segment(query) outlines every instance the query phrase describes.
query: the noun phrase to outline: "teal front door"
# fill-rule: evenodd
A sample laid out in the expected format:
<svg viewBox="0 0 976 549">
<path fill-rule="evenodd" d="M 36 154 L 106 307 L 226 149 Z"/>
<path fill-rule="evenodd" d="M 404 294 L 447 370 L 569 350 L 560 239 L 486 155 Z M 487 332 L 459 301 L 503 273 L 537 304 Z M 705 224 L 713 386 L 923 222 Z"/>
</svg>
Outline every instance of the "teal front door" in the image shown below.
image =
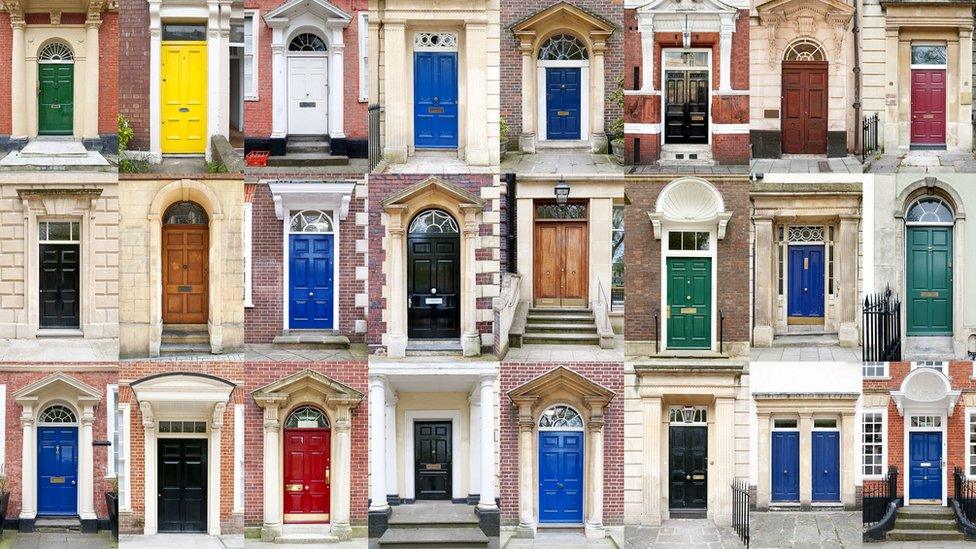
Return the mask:
<svg viewBox="0 0 976 549">
<path fill-rule="evenodd" d="M 39 67 L 38 106 L 38 133 L 42 135 L 71 135 L 73 128 L 73 79 L 74 65 L 63 63 L 41 63 Z"/>
<path fill-rule="evenodd" d="M 667 349 L 711 349 L 711 258 L 667 258 Z"/>
<path fill-rule="evenodd" d="M 952 335 L 952 229 L 948 227 L 908 227 L 907 236 L 906 266 L 907 276 L 907 335 Z"/>
</svg>

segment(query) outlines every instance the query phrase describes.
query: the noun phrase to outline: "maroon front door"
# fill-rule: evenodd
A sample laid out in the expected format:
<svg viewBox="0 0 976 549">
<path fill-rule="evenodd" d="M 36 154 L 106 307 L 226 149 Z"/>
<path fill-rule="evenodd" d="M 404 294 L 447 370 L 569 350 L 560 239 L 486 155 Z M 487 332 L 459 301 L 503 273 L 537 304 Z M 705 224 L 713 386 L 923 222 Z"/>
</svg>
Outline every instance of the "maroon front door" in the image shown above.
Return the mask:
<svg viewBox="0 0 976 549">
<path fill-rule="evenodd" d="M 946 137 L 946 69 L 912 69 L 911 74 L 911 109 L 912 113 L 911 134 L 911 144 L 930 145 L 941 145 L 945 143 Z"/>
<path fill-rule="evenodd" d="M 827 62 L 784 62 L 782 68 L 782 143 L 783 153 L 792 154 L 827 154 L 827 111 L 828 105 Z"/>
<path fill-rule="evenodd" d="M 305 523 L 328 522 L 330 517 L 330 430 L 322 428 L 289 428 L 284 430 L 284 523 Z"/>
</svg>

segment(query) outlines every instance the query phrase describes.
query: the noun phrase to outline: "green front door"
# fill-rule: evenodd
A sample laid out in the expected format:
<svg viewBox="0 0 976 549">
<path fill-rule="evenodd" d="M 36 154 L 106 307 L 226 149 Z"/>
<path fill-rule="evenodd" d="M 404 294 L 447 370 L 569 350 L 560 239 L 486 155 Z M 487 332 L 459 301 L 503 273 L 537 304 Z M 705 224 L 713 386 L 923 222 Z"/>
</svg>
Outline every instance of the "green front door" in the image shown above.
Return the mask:
<svg viewBox="0 0 976 549">
<path fill-rule="evenodd" d="M 909 227 L 907 234 L 907 335 L 952 335 L 952 229 L 948 227 Z"/>
<path fill-rule="evenodd" d="M 71 135 L 73 128 L 73 79 L 74 65 L 69 63 L 43 63 L 39 65 L 38 116 L 38 133 L 44 135 Z"/>
<path fill-rule="evenodd" d="M 667 349 L 711 349 L 711 258 L 668 258 L 667 263 Z"/>
</svg>

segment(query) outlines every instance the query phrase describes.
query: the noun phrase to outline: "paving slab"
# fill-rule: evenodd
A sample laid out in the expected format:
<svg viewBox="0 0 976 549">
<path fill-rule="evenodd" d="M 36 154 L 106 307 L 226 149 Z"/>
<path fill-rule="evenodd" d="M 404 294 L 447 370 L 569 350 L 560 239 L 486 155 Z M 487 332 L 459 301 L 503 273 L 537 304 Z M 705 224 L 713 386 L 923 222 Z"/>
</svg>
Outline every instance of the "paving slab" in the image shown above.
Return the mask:
<svg viewBox="0 0 976 549">
<path fill-rule="evenodd" d="M 86 549 L 107 549 L 113 547 L 114 542 L 108 532 L 101 532 L 94 534 L 83 534 L 75 532 L 67 533 L 40 532 L 30 533 L 19 533 L 15 531 L 4 530 L 2 538 L 2 546 L 14 549 L 52 549 L 57 548 Z"/>
<path fill-rule="evenodd" d="M 260 540 L 252 539 L 245 539 L 243 545 L 244 549 L 306 549 L 315 548 L 342 549 L 366 549 L 368 546 L 368 540 L 364 538 L 335 542 L 330 542 L 326 544 L 302 544 L 284 543 L 264 542 Z"/>
<path fill-rule="evenodd" d="M 271 345 L 246 345 L 244 354 L 247 361 L 271 362 L 295 362 L 318 361 L 348 362 L 365 361 L 368 357 L 368 352 L 365 346 L 353 344 L 349 349 L 285 349 L 277 348 Z"/>
<path fill-rule="evenodd" d="M 787 156 L 779 159 L 761 159 L 753 160 L 749 170 L 754 173 L 845 173 L 856 174 L 863 173 L 863 168 L 859 157 L 851 156 L 834 158 L 801 156 L 803 157 Z"/>
<path fill-rule="evenodd" d="M 5 339 L 0 340 L 0 362 L 102 362 L 119 360 L 118 341 L 114 339 L 87 339 L 80 337 L 69 337 L 65 338 Z"/>
<path fill-rule="evenodd" d="M 625 529 L 625 545 L 627 549 L 736 549 L 744 547 L 732 527 L 719 527 L 707 519 L 671 519 L 663 522 L 661 526 L 653 527 L 636 527 L 630 526 Z"/>
<path fill-rule="evenodd" d="M 462 160 L 457 158 L 457 154 L 454 150 L 441 152 L 435 151 L 420 151 L 409 157 L 405 163 L 392 164 L 386 162 L 383 173 L 394 174 L 462 174 L 485 173 L 499 173 L 498 166 L 470 166 Z"/>
<path fill-rule="evenodd" d="M 623 175 L 623 166 L 615 161 L 612 155 L 573 151 L 545 151 L 532 154 L 527 154 L 516 152 L 507 152 L 501 164 L 501 173 L 532 174 L 551 174 L 555 175 L 568 174 L 609 175 Z"/>
<path fill-rule="evenodd" d="M 119 549 L 241 549 L 245 546 L 243 534 L 233 535 L 213 536 L 205 534 L 180 534 L 131 535 L 120 535 Z"/>
<path fill-rule="evenodd" d="M 601 348 L 597 345 L 569 345 L 535 344 L 524 345 L 519 348 L 510 348 L 504 358 L 506 362 L 589 362 L 623 361 L 623 336 L 615 336 L 614 341 L 614 347 L 607 349 Z"/>
<path fill-rule="evenodd" d="M 877 155 L 869 160 L 868 172 L 876 174 L 893 174 L 897 173 L 914 174 L 925 174 L 972 173 L 976 172 L 976 160 L 971 153 L 964 153 L 941 151 L 910 151 L 906 153 Z"/>
<path fill-rule="evenodd" d="M 763 549 L 837 549 L 861 547 L 862 529 L 860 512 L 838 511 L 827 511 L 791 512 L 783 511 L 757 512 L 753 511 L 750 515 L 751 547 Z"/>
<path fill-rule="evenodd" d="M 753 347 L 750 351 L 750 360 L 756 362 L 803 362 L 807 361 L 820 362 L 861 362 L 862 348 L 846 348 L 838 346 L 831 346 L 825 347 L 813 346 L 811 347 L 777 347 L 761 348 Z"/>
</svg>

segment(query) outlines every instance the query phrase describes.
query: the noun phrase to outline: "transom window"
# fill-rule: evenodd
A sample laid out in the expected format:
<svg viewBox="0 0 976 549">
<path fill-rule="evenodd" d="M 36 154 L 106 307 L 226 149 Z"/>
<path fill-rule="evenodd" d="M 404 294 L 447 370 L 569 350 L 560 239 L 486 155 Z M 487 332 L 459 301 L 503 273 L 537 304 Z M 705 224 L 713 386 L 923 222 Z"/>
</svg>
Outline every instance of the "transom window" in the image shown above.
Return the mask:
<svg viewBox="0 0 976 549">
<path fill-rule="evenodd" d="M 539 422 L 539 428 L 562 429 L 583 429 L 583 420 L 579 413 L 571 407 L 564 405 L 556 405 L 547 409 L 541 416 Z"/>
<path fill-rule="evenodd" d="M 550 61 L 549 60 L 588 60 L 588 52 L 584 43 L 574 36 L 567 34 L 559 34 L 553 36 L 546 40 L 540 48 L 538 60 Z"/>
<path fill-rule="evenodd" d="M 179 434 L 199 434 L 207 432 L 207 422 L 203 421 L 158 421 L 158 433 Z"/>
<path fill-rule="evenodd" d="M 164 23 L 162 26 L 162 40 L 167 41 L 204 41 L 207 39 L 206 32 L 206 24 L 178 23 Z"/>
<path fill-rule="evenodd" d="M 824 245 L 826 256 L 826 295 L 835 295 L 835 255 L 834 251 L 835 231 L 835 225 L 779 225 L 776 232 L 777 242 L 776 256 L 777 264 L 777 287 L 778 295 L 783 296 L 786 287 L 787 265 L 787 252 L 789 244 L 820 243 Z"/>
<path fill-rule="evenodd" d="M 52 42 L 44 47 L 38 56 L 38 61 L 44 63 L 73 63 L 73 53 L 67 45 L 61 42 Z"/>
<path fill-rule="evenodd" d="M 329 428 L 328 420 L 324 413 L 317 409 L 310 406 L 303 406 L 293 411 L 288 417 L 285 423 L 285 428 Z"/>
<path fill-rule="evenodd" d="M 815 418 L 813 422 L 813 429 L 837 429 L 837 419 L 817 419 Z"/>
<path fill-rule="evenodd" d="M 451 32 L 416 32 L 414 35 L 414 51 L 455 51 L 458 46 L 458 37 L 457 33 Z"/>
<path fill-rule="evenodd" d="M 587 213 L 587 207 L 585 203 L 564 204 L 546 203 L 541 203 L 536 205 L 536 218 L 542 220 L 579 219 L 586 219 Z"/>
<path fill-rule="evenodd" d="M 937 197 L 927 197 L 918 200 L 909 208 L 906 217 L 906 222 L 910 223 L 929 224 L 952 224 L 955 220 L 951 209 L 945 201 Z"/>
<path fill-rule="evenodd" d="M 710 233 L 706 231 L 672 231 L 668 233 L 668 249 L 674 251 L 706 251 L 710 249 Z"/>
<path fill-rule="evenodd" d="M 208 216 L 202 207 L 194 202 L 186 201 L 181 201 L 175 203 L 168 208 L 164 216 L 163 224 L 207 224 L 208 220 Z"/>
<path fill-rule="evenodd" d="M 947 49 L 945 45 L 911 45 L 911 65 L 928 65 L 945 66 L 947 63 Z"/>
<path fill-rule="evenodd" d="M 288 50 L 292 52 L 327 52 L 327 47 L 324 41 L 316 35 L 311 33 L 301 33 L 293 38 L 289 44 Z"/>
<path fill-rule="evenodd" d="M 706 51 L 690 51 L 670 49 L 664 52 L 664 63 L 666 68 L 681 69 L 688 69 L 692 68 L 709 69 L 708 54 Z"/>
<path fill-rule="evenodd" d="M 411 223 L 409 229 L 409 233 L 414 234 L 455 234 L 459 233 L 459 228 L 455 220 L 448 214 L 440 210 L 432 210 L 424 211 L 415 217 Z"/>
<path fill-rule="evenodd" d="M 696 407 L 686 406 L 682 407 L 674 406 L 669 409 L 669 423 L 674 424 L 707 424 L 707 409 L 703 407 Z"/>
<path fill-rule="evenodd" d="M 42 242 L 77 242 L 81 240 L 80 227 L 80 222 L 74 221 L 41 221 L 38 225 L 38 240 Z"/>
<path fill-rule="evenodd" d="M 888 363 L 886 362 L 867 362 L 862 364 L 862 375 L 866 378 L 882 378 L 887 377 Z"/>
<path fill-rule="evenodd" d="M 822 47 L 814 41 L 806 39 L 802 39 L 796 41 L 786 48 L 784 55 L 784 61 L 798 61 L 802 62 L 821 61 L 826 61 L 826 55 Z"/>
<path fill-rule="evenodd" d="M 911 427 L 930 428 L 940 428 L 942 425 L 942 420 L 941 416 L 911 416 Z"/>
<path fill-rule="evenodd" d="M 773 419 L 773 429 L 798 429 L 798 419 Z"/>
<path fill-rule="evenodd" d="M 862 474 L 868 476 L 883 475 L 884 465 L 883 451 L 884 447 L 884 428 L 883 413 L 879 411 L 866 412 L 862 415 Z"/>
<path fill-rule="evenodd" d="M 803 242 L 822 242 L 824 239 L 824 226 L 790 226 L 788 229 L 788 238 L 790 242 L 800 243 Z"/>
<path fill-rule="evenodd" d="M 56 424 L 65 424 L 76 423 L 77 419 L 75 413 L 69 408 L 63 405 L 52 405 L 47 408 L 39 415 L 39 423 Z"/>
<path fill-rule="evenodd" d="M 332 220 L 330 216 L 324 212 L 317 210 L 305 210 L 303 211 L 293 211 L 289 231 L 293 233 L 330 233 L 334 232 L 334 228 Z"/>
<path fill-rule="evenodd" d="M 946 375 L 946 371 L 948 364 L 947 362 L 937 361 L 915 361 L 910 363 L 910 370 L 914 370 L 918 368 L 929 368 L 937 370 Z"/>
</svg>

